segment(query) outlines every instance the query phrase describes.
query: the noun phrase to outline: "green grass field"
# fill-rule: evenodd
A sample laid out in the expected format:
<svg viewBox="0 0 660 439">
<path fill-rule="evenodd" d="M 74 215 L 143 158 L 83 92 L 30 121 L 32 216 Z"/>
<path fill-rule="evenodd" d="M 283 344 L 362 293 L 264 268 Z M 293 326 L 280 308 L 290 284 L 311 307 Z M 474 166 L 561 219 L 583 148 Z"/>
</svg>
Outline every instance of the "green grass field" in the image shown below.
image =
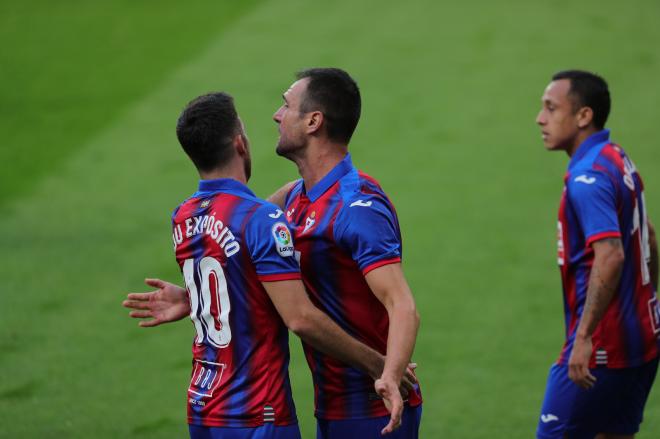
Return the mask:
<svg viewBox="0 0 660 439">
<path fill-rule="evenodd" d="M 198 1 L 185 8 L 176 1 L 42 2 L 0 2 L 1 67 L 0 72 L 0 231 L 0 438 L 167 437 L 186 437 L 185 406 L 193 326 L 187 322 L 149 330 L 138 328 L 119 304 L 127 291 L 142 291 L 145 276 L 181 280 L 171 249 L 170 210 L 196 189 L 197 175 L 175 141 L 174 123 L 183 105 L 196 95 L 215 89 L 233 93 L 253 144 L 253 190 L 262 197 L 297 175 L 293 165 L 274 156 L 276 129 L 271 117 L 298 68 L 335 65 L 351 71 L 363 90 L 363 118 L 351 146 L 355 164 L 380 180 L 397 206 L 404 233 L 405 268 L 423 318 L 415 354 L 425 399 L 422 438 L 533 438 L 548 368 L 560 351 L 563 333 L 559 275 L 555 263 L 556 212 L 567 156 L 544 152 L 535 120 L 542 91 L 553 72 L 570 66 L 595 70 L 609 79 L 614 101 L 609 128 L 635 161 L 644 178 L 651 217 L 660 223 L 660 163 L 655 136 L 660 98 L 659 3 L 655 1 L 502 1 L 432 2 L 335 1 L 314 5 L 297 0 L 233 2 Z M 304 438 L 314 437 L 311 380 L 296 338 L 292 336 L 291 374 Z M 660 438 L 660 391 L 654 389 L 639 438 Z"/>
</svg>

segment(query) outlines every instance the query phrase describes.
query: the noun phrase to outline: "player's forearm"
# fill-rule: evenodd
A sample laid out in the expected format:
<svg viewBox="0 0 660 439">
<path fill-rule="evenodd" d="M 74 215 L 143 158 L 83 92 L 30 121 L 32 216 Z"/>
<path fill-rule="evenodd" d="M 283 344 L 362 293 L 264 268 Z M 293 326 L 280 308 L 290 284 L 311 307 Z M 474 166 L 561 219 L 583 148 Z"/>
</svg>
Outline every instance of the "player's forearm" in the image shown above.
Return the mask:
<svg viewBox="0 0 660 439">
<path fill-rule="evenodd" d="M 658 284 L 658 251 L 656 234 L 653 226 L 649 221 L 648 225 L 649 233 L 650 259 L 649 262 L 649 271 L 653 287 L 657 292 Z"/>
<path fill-rule="evenodd" d="M 595 256 L 590 275 L 585 304 L 576 334 L 577 337 L 591 337 L 617 291 L 623 266 L 624 258 L 621 241 L 617 239 L 607 239 L 594 244 Z"/>
<path fill-rule="evenodd" d="M 316 349 L 340 361 L 365 372 L 373 378 L 377 378 L 383 370 L 385 360 L 384 356 L 351 336 L 342 329 L 326 315 L 312 305 L 297 321 L 291 323 L 290 329 L 307 343 Z"/>
<path fill-rule="evenodd" d="M 386 358 L 382 376 L 394 378 L 395 382 L 400 383 L 413 354 L 419 323 L 419 316 L 413 300 L 408 301 L 408 303 L 396 303 L 388 310 L 389 322 L 389 326 Z"/>
</svg>

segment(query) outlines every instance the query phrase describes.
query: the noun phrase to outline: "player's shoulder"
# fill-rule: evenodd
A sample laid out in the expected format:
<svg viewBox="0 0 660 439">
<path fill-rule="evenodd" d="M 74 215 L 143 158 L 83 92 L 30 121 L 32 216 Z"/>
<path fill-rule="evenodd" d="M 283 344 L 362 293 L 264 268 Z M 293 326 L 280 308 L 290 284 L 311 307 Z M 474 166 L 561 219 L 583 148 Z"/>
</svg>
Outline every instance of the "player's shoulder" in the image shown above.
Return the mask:
<svg viewBox="0 0 660 439">
<path fill-rule="evenodd" d="M 193 194 L 184 200 L 173 210 L 172 215 L 172 220 L 175 221 L 179 218 L 184 217 L 191 216 L 192 211 L 198 207 L 199 207 L 199 199 L 196 195 L 198 194 Z"/>
<path fill-rule="evenodd" d="M 273 203 L 266 200 L 260 199 L 255 197 L 252 201 L 252 205 L 250 209 L 252 213 L 250 221 L 256 221 L 272 223 L 274 221 L 286 221 L 283 210 Z"/>
<path fill-rule="evenodd" d="M 388 198 L 378 181 L 374 178 L 362 171 L 354 169 L 344 176 L 341 180 L 339 189 L 339 193 L 345 205 L 349 205 L 360 200 L 368 200 L 373 202 L 389 204 Z"/>
<path fill-rule="evenodd" d="M 374 220 L 374 216 L 385 217 L 392 219 L 396 217 L 396 213 L 392 204 L 377 180 L 364 172 L 354 169 L 353 171 L 342 178 L 339 190 L 342 202 L 341 209 L 338 216 L 338 221 L 355 225 L 362 224 L 368 224 Z"/>
</svg>

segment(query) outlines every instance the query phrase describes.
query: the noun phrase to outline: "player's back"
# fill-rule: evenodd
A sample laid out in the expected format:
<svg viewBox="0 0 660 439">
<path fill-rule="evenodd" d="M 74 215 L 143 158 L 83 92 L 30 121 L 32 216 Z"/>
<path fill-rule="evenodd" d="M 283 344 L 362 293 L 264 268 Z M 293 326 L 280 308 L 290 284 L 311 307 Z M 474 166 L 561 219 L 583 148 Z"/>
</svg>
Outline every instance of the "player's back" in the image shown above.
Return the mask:
<svg viewBox="0 0 660 439">
<path fill-rule="evenodd" d="M 277 425 L 287 425 L 296 422 L 287 369 L 289 358 L 287 330 L 261 283 L 265 281 L 299 279 L 300 275 L 291 250 L 287 251 L 282 235 L 289 232 L 276 207 L 259 199 L 244 185 L 233 179 L 203 180 L 198 191 L 173 213 L 173 236 L 177 260 L 182 270 L 191 306 L 191 316 L 196 332 L 193 344 L 193 368 L 188 395 L 189 423 L 204 426 L 250 427 L 273 421 Z"/>
<path fill-rule="evenodd" d="M 617 238 L 621 240 L 624 252 L 624 261 L 619 288 L 594 334 L 594 356 L 592 366 L 601 365 L 613 368 L 637 366 L 658 356 L 658 335 L 660 331 L 660 317 L 655 291 L 650 279 L 649 268 L 648 226 L 643 182 L 633 163 L 621 147 L 608 141 L 609 132 L 604 131 L 593 137 L 593 141 L 580 148 L 571 160 L 565 179 L 565 189 L 559 212 L 560 252 L 559 261 L 565 293 L 567 340 L 559 362 L 564 363 L 570 354 L 575 329 L 584 305 L 594 254 L 591 243 L 606 238 Z"/>
</svg>

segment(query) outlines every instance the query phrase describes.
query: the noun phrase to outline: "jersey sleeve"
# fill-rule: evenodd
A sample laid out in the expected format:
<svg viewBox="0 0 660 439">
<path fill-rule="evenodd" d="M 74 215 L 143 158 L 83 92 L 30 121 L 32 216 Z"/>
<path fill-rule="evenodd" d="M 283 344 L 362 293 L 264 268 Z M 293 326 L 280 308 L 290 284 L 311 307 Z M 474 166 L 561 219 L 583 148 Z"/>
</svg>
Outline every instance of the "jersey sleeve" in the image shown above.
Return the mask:
<svg viewBox="0 0 660 439">
<path fill-rule="evenodd" d="M 259 280 L 265 282 L 301 279 L 299 267 L 294 255 L 294 248 L 292 235 L 288 224 L 282 211 L 273 204 L 267 203 L 258 208 L 247 223 L 245 233 L 246 242 L 252 260 L 255 266 Z"/>
<path fill-rule="evenodd" d="M 584 233 L 586 245 L 602 239 L 621 236 L 616 204 L 616 189 L 611 179 L 605 173 L 591 171 L 576 174 L 571 176 L 567 186 L 568 196 L 571 203 L 575 210 L 578 221 Z"/>
<path fill-rule="evenodd" d="M 360 199 L 350 200 L 344 205 L 336 220 L 334 231 L 335 239 L 339 246 L 349 253 L 357 263 L 364 276 L 373 269 L 385 265 L 401 261 L 401 236 L 396 215 L 387 203 L 378 196 L 368 196 Z"/>
</svg>

